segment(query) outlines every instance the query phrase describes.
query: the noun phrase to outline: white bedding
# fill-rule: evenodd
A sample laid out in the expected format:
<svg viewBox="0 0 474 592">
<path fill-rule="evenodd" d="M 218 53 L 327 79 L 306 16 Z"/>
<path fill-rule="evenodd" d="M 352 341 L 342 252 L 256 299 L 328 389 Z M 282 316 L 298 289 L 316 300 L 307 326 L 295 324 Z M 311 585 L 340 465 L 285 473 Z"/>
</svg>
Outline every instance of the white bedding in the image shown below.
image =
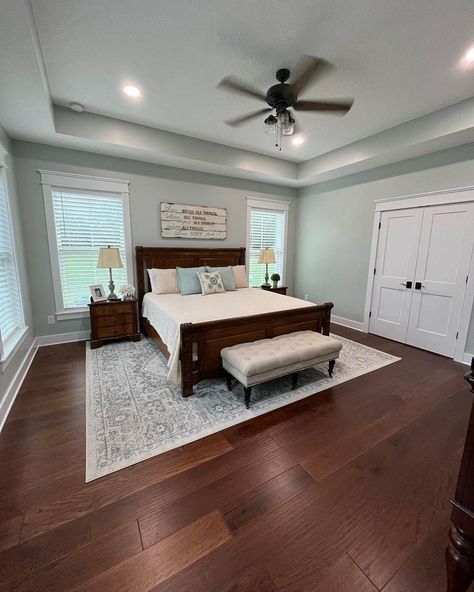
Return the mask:
<svg viewBox="0 0 474 592">
<path fill-rule="evenodd" d="M 176 384 L 180 382 L 179 366 L 180 324 L 188 322 L 195 323 L 294 309 L 312 306 L 311 302 L 254 288 L 244 288 L 234 291 L 204 296 L 200 294 L 182 296 L 181 294 L 161 294 L 147 293 L 143 300 L 142 313 L 158 333 L 170 352 L 168 379 Z"/>
</svg>

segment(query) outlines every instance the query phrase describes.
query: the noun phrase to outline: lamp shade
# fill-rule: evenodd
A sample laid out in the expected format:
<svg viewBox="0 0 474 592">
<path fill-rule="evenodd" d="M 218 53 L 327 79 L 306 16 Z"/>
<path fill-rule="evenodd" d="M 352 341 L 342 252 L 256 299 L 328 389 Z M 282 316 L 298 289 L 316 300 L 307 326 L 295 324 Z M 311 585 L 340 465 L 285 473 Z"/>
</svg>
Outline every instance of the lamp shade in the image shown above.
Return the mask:
<svg viewBox="0 0 474 592">
<path fill-rule="evenodd" d="M 269 264 L 276 263 L 275 254 L 273 249 L 269 248 L 265 248 L 260 250 L 260 254 L 259 258 L 258 263 Z"/>
<path fill-rule="evenodd" d="M 122 268 L 123 266 L 122 261 L 120 256 L 120 252 L 118 248 L 107 246 L 109 247 L 99 248 L 99 256 L 97 266 L 97 268 Z"/>
</svg>

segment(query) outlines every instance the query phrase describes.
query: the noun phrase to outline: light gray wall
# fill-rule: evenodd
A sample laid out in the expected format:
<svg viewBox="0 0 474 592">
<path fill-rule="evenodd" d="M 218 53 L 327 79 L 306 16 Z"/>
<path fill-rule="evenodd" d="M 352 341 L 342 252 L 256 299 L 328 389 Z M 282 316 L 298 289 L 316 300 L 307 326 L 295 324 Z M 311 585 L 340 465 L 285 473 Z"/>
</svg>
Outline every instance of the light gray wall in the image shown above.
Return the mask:
<svg viewBox="0 0 474 592">
<path fill-rule="evenodd" d="M 289 220 L 289 245 L 287 265 L 287 282 L 291 289 L 293 284 L 296 202 L 296 190 L 267 184 L 213 175 L 112 157 L 32 143 L 14 141 L 14 151 L 17 181 L 20 196 L 27 260 L 28 273 L 33 295 L 33 314 L 36 335 L 56 334 L 89 329 L 89 319 L 57 321 L 55 325 L 47 325 L 47 316 L 56 313 L 54 302 L 43 199 L 39 178 L 38 169 L 72 172 L 131 180 L 130 195 L 132 238 L 133 245 L 158 246 L 186 246 L 237 247 L 246 245 L 246 197 L 250 195 L 291 201 Z M 192 241 L 161 239 L 159 223 L 159 205 L 161 201 L 225 207 L 228 211 L 228 235 L 225 241 Z"/>
<path fill-rule="evenodd" d="M 295 294 L 301 298 L 307 293 L 311 300 L 318 302 L 333 301 L 335 305 L 334 314 L 355 321 L 363 321 L 372 233 L 374 200 L 379 199 L 459 187 L 474 185 L 474 143 L 377 169 L 305 188 L 299 191 L 296 226 L 297 230 L 295 277 Z M 472 319 L 466 351 L 474 353 L 474 320 Z"/>
<path fill-rule="evenodd" d="M 9 152 L 6 158 L 7 168 L 7 178 L 8 184 L 7 188 L 10 208 L 13 225 L 13 230 L 17 257 L 19 269 L 20 286 L 26 323 L 29 327 L 28 334 L 22 345 L 10 362 L 5 372 L 0 375 L 0 408 L 9 387 L 34 339 L 32 315 L 26 268 L 24 247 L 18 195 L 15 179 L 15 163 L 11 152 L 12 148 L 10 139 L 3 128 L 0 125 L 0 144 Z"/>
</svg>

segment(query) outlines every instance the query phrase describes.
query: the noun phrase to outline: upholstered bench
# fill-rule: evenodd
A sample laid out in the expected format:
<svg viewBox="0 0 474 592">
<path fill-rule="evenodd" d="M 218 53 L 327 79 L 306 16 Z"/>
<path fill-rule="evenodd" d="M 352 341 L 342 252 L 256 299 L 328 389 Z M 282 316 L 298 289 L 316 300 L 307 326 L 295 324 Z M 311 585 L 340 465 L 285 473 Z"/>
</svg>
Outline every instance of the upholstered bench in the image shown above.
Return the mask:
<svg viewBox="0 0 474 592">
<path fill-rule="evenodd" d="M 292 389 L 297 388 L 297 372 L 324 362 L 329 362 L 329 374 L 332 378 L 335 362 L 342 347 L 342 343 L 332 338 L 313 331 L 300 331 L 269 339 L 265 339 L 224 348 L 221 352 L 222 364 L 227 374 L 227 388 L 232 391 L 232 377 L 236 378 L 244 387 L 246 408 L 249 408 L 252 386 L 283 376 L 292 374 Z"/>
</svg>

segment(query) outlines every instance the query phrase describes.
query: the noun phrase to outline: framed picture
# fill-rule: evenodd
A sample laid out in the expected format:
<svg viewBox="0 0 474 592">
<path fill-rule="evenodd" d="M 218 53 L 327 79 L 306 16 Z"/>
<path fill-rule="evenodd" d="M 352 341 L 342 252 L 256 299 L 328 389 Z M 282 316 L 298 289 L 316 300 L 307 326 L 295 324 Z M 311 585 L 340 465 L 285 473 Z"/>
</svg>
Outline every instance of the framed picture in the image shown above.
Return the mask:
<svg viewBox="0 0 474 592">
<path fill-rule="evenodd" d="M 89 286 L 90 291 L 93 302 L 98 302 L 107 300 L 107 296 L 105 295 L 105 291 L 103 285 L 93 285 Z"/>
<path fill-rule="evenodd" d="M 160 206 L 161 226 L 161 230 L 162 238 L 207 239 L 225 240 L 227 228 L 227 210 L 223 208 L 204 206 L 189 205 L 161 202 Z"/>
</svg>

